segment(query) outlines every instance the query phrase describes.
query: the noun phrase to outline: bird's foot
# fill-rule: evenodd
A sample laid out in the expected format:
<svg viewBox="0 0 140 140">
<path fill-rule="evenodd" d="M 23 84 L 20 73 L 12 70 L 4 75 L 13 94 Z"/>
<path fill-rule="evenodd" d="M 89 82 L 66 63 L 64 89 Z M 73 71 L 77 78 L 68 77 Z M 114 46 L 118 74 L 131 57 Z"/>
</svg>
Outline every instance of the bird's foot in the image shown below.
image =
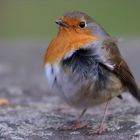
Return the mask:
<svg viewBox="0 0 140 140">
<path fill-rule="evenodd" d="M 75 130 L 82 129 L 82 128 L 86 128 L 87 126 L 87 124 L 82 124 L 78 121 L 73 121 L 69 123 L 72 123 L 70 126 L 61 128 L 59 129 L 63 131 Z"/>
<path fill-rule="evenodd" d="M 0 106 L 7 105 L 9 105 L 9 101 L 5 99 L 0 99 Z"/>
<path fill-rule="evenodd" d="M 100 134 L 106 131 L 107 130 L 103 127 L 105 126 L 100 125 L 98 128 L 89 130 L 89 134 L 91 135 Z"/>
</svg>

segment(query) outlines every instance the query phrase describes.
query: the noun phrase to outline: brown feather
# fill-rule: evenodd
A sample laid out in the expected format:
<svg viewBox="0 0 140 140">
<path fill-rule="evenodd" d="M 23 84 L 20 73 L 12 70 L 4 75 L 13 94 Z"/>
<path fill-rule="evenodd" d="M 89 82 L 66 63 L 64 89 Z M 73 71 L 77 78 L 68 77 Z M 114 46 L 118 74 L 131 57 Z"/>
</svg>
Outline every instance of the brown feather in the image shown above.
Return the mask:
<svg viewBox="0 0 140 140">
<path fill-rule="evenodd" d="M 112 62 L 110 63 L 115 64 L 115 66 L 113 70 L 111 70 L 113 73 L 117 75 L 117 76 L 128 89 L 133 96 L 140 102 L 140 92 L 137 85 L 135 80 L 127 64 L 122 57 L 117 46 L 113 41 L 109 40 L 107 42 L 106 40 L 104 44 L 106 48 L 107 49 L 108 49 L 110 53 L 109 54 L 109 58 L 110 56 L 109 62 Z"/>
</svg>

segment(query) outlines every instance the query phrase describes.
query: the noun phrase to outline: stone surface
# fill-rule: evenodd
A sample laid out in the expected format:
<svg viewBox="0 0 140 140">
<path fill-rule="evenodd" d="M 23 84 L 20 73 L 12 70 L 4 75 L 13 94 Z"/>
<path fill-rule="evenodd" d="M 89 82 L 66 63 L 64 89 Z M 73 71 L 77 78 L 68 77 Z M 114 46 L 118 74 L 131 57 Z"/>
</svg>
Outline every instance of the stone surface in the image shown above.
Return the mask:
<svg viewBox="0 0 140 140">
<path fill-rule="evenodd" d="M 91 128 L 85 128 L 75 131 L 61 131 L 60 127 L 64 126 L 68 126 L 67 122 L 73 121 L 80 112 L 80 111 L 75 110 L 68 106 L 60 100 L 59 100 L 57 96 L 53 95 L 47 90 L 46 83 L 43 66 L 43 57 L 44 51 L 47 45 L 47 41 L 2 41 L 1 39 L 0 44 L 0 98 L 4 98 L 9 99 L 11 105 L 7 106 L 0 106 L 0 140 L 80 140 L 78 139 L 85 140 L 125 140 L 140 140 L 140 104 L 127 93 L 123 94 L 123 100 L 121 100 L 114 98 L 111 102 L 106 123 L 107 132 L 102 133 L 104 134 L 91 136 L 87 133 Z M 139 39 L 125 39 L 119 43 L 120 49 L 133 72 L 137 82 L 140 83 L 140 78 L 139 74 L 140 68 L 140 49 L 139 45 L 140 43 Z M 89 110 L 86 114 L 82 119 L 82 123 L 87 123 L 90 127 L 95 128 L 98 126 L 103 114 L 104 104 L 95 108 Z"/>
</svg>

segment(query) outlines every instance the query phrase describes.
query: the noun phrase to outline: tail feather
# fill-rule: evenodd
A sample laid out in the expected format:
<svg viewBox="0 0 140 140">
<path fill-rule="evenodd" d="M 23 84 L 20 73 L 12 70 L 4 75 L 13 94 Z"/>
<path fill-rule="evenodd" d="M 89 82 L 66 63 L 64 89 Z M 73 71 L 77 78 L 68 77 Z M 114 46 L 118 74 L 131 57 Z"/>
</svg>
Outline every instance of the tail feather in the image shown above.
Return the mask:
<svg viewBox="0 0 140 140">
<path fill-rule="evenodd" d="M 136 89 L 138 90 L 133 91 L 135 90 L 131 91 L 130 89 L 131 94 L 140 102 L 140 89 Z"/>
</svg>

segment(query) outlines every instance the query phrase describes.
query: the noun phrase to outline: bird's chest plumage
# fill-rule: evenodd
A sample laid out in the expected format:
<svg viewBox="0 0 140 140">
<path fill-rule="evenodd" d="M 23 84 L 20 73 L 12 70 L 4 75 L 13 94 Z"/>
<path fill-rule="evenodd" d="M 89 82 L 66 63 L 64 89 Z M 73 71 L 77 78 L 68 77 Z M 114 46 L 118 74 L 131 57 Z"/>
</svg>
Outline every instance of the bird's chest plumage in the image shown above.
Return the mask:
<svg viewBox="0 0 140 140">
<path fill-rule="evenodd" d="M 75 107 L 82 108 L 87 107 L 91 107 L 95 105 L 97 105 L 106 101 L 110 99 L 114 96 L 119 94 L 120 93 L 122 89 L 122 85 L 119 79 L 115 78 L 117 77 L 102 67 L 99 63 L 100 59 L 99 54 L 91 55 L 90 56 L 91 51 L 89 50 L 84 50 L 80 49 L 69 58 L 68 58 L 64 60 L 58 64 L 46 64 L 45 67 L 46 75 L 48 83 L 48 85 L 51 89 L 54 92 L 67 102 L 69 104 Z"/>
</svg>

